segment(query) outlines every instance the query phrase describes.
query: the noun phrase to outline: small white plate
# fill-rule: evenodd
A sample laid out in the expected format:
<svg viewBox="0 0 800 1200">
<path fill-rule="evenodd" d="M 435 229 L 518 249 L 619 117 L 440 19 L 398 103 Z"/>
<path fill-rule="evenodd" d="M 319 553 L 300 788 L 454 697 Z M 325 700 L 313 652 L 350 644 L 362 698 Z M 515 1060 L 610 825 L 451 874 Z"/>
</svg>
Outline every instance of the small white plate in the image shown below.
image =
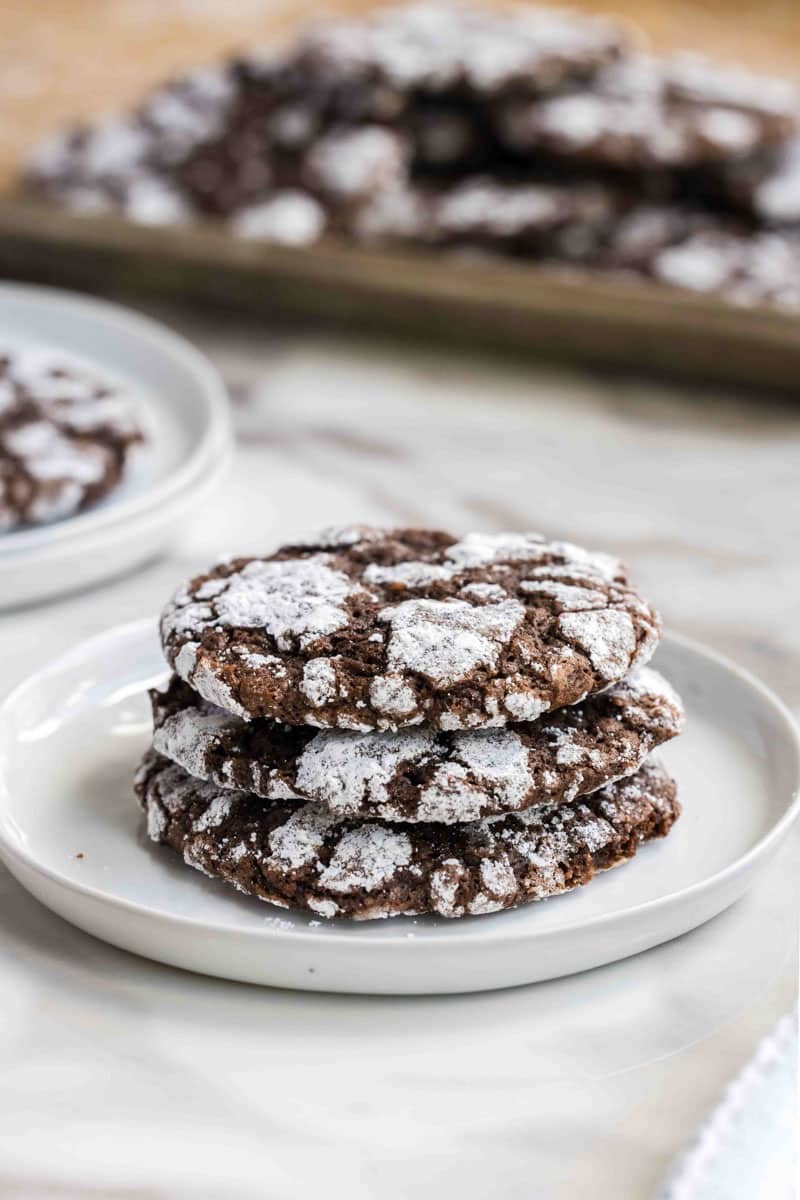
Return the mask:
<svg viewBox="0 0 800 1200">
<path fill-rule="evenodd" d="M 223 384 L 211 364 L 185 340 L 154 322 L 113 304 L 47 288 L 5 283 L 0 284 L 0 337 L 4 346 L 40 346 L 83 361 L 120 385 L 135 398 L 149 441 L 135 452 L 123 483 L 100 503 L 83 513 L 46 525 L 13 531 L 0 537 L 0 608 L 43 600 L 60 592 L 82 588 L 118 573 L 166 548 L 180 531 L 185 513 L 214 486 L 229 462 L 232 440 L 229 407 Z"/>
<path fill-rule="evenodd" d="M 305 989 L 365 993 L 440 993 L 485 990 L 562 976 L 632 955 L 700 925 L 732 903 L 755 881 L 797 815 L 800 744 L 789 712 L 761 684 L 726 660 L 689 641 L 669 636 L 657 654 L 657 664 L 683 695 L 688 715 L 687 731 L 662 754 L 678 779 L 684 814 L 668 839 L 643 847 L 635 859 L 570 894 L 504 913 L 458 920 L 401 918 L 365 923 L 323 922 L 242 896 L 186 867 L 172 851 L 147 842 L 132 788 L 133 770 L 149 739 L 150 724 L 145 689 L 166 675 L 153 620 L 118 628 L 82 644 L 16 689 L 0 708 L 0 855 L 16 878 L 42 902 L 70 922 L 115 945 L 179 967 L 247 982 Z"/>
</svg>

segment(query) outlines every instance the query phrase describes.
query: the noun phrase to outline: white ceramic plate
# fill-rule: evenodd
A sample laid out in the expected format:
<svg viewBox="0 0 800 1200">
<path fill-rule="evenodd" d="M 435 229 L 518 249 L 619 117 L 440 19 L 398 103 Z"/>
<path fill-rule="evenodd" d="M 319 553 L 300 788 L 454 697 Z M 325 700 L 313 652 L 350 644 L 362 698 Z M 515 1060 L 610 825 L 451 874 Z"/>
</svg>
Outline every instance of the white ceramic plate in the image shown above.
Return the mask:
<svg viewBox="0 0 800 1200">
<path fill-rule="evenodd" d="M 682 693 L 688 711 L 688 731 L 662 753 L 678 780 L 685 813 L 668 839 L 643 847 L 635 859 L 572 893 L 509 912 L 454 921 L 405 918 L 363 923 L 323 922 L 244 897 L 186 867 L 173 852 L 147 842 L 131 786 L 133 770 L 149 739 L 149 712 L 144 690 L 165 675 L 153 620 L 119 628 L 84 643 L 17 688 L 0 708 L 0 855 L 17 879 L 37 898 L 68 921 L 113 944 L 169 964 L 235 980 L 305 989 L 371 993 L 442 993 L 493 989 L 569 974 L 632 955 L 700 925 L 732 903 L 755 881 L 797 815 L 800 747 L 791 716 L 761 684 L 725 660 L 695 644 L 670 636 L 659 650 L 656 663 Z"/>
<path fill-rule="evenodd" d="M 0 284 L 0 340 L 4 346 L 37 345 L 80 359 L 121 385 L 135 397 L 149 442 L 134 454 L 125 481 L 98 505 L 71 518 L 38 527 L 14 531 L 0 537 L 0 608 L 41 600 L 65 590 L 75 590 L 116 574 L 163 550 L 179 533 L 186 511 L 217 483 L 230 458 L 231 434 L 229 407 L 222 382 L 211 364 L 186 341 L 152 321 L 115 305 L 51 289 L 18 284 Z"/>
</svg>

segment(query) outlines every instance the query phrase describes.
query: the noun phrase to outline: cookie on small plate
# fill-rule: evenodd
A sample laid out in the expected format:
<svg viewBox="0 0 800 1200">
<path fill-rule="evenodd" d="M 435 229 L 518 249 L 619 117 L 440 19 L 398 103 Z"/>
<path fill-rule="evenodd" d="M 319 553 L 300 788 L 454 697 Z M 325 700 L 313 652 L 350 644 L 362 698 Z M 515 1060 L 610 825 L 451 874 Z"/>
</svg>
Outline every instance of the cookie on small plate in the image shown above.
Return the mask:
<svg viewBox="0 0 800 1200">
<path fill-rule="evenodd" d="M 240 558 L 220 564 L 181 587 L 161 615 L 161 640 L 169 664 L 202 698 L 245 719 L 264 716 L 291 725 L 331 726 L 359 730 L 400 728 L 425 721 L 440 729 L 468 729 L 530 720 L 606 688 L 649 659 L 660 637 L 660 618 L 630 584 L 624 566 L 614 558 L 530 534 L 470 534 L 462 539 L 437 531 L 356 526 L 327 532 L 311 543 L 287 545 L 268 557 Z"/>
<path fill-rule="evenodd" d="M 145 440 L 132 398 L 84 365 L 42 349 L 0 350 L 0 528 L 2 532 L 64 518 L 95 504 L 115 488 L 122 478 L 132 447 Z"/>
<path fill-rule="evenodd" d="M 325 730 L 278 725 L 267 721 L 245 721 L 200 699 L 184 682 L 174 676 L 165 692 L 151 691 L 154 721 L 153 748 L 198 779 L 272 799 L 292 799 L 321 802 L 339 817 L 374 817 L 390 821 L 454 823 L 505 814 L 538 805 L 569 802 L 639 768 L 652 749 L 680 733 L 683 723 L 682 703 L 670 685 L 651 668 L 642 668 L 605 692 L 529 723 L 503 729 L 443 732 L 424 725 L 397 732 Z"/>
<path fill-rule="evenodd" d="M 283 907 L 306 909 L 326 918 L 338 916 L 360 919 L 431 913 L 450 918 L 490 913 L 562 893 L 590 881 L 597 871 L 612 868 L 633 856 L 641 843 L 667 834 L 680 813 L 675 784 L 660 764 L 649 761 L 634 775 L 573 804 L 535 808 L 507 817 L 456 825 L 384 823 L 344 819 L 318 803 L 270 801 L 194 779 L 181 768 L 149 751 L 140 767 L 136 785 L 151 840 L 172 847 L 194 868 L 232 884 L 239 890 Z"/>
</svg>

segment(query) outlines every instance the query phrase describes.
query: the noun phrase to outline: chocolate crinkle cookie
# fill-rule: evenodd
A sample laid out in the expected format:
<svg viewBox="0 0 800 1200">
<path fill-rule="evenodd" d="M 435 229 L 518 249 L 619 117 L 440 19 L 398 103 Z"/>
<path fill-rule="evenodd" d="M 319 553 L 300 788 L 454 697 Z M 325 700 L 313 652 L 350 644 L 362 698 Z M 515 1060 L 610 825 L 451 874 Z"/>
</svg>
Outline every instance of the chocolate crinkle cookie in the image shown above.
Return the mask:
<svg viewBox="0 0 800 1200">
<path fill-rule="evenodd" d="M 529 94 L 539 94 L 591 73 L 623 52 L 626 37 L 619 26 L 602 18 L 581 16 L 557 9 L 516 6 L 492 10 L 462 5 L 416 3 L 387 9 L 358 19 L 327 23 L 307 33 L 301 40 L 294 62 L 307 78 L 347 96 L 358 90 L 368 99 L 370 117 L 393 117 L 418 95 L 486 98 L 519 88 Z"/>
<path fill-rule="evenodd" d="M 662 61 L 634 55 L 607 68 L 582 87 L 537 100 L 511 97 L 496 110 L 496 128 L 501 141 L 516 152 L 543 151 L 609 167 L 639 170 L 657 167 L 684 168 L 701 163 L 745 159 L 774 143 L 782 142 L 796 127 L 797 92 L 788 84 L 763 79 L 689 56 Z"/>
<path fill-rule="evenodd" d="M 573 804 L 538 807 L 507 817 L 458 824 L 387 824 L 341 817 L 320 803 L 269 801 L 197 780 L 166 759 L 148 751 L 137 775 L 136 790 L 146 814 L 149 837 L 179 853 L 187 864 L 246 893 L 285 908 L 305 909 L 320 916 L 362 919 L 431 913 L 450 918 L 491 913 L 565 892 L 589 882 L 598 871 L 610 869 L 634 856 L 642 843 L 667 835 L 680 811 L 674 782 L 659 764 L 650 760 L 635 774 Z"/>
<path fill-rule="evenodd" d="M 89 367 L 49 351 L 31 348 L 0 350 L 0 528 L 2 532 L 61 519 L 88 508 L 109 493 L 121 480 L 132 448 L 144 440 L 132 398 Z"/>
<path fill-rule="evenodd" d="M 655 277 L 671 286 L 699 293 L 712 293 L 723 291 L 732 303 L 747 307 L 766 304 L 791 310 L 800 305 L 800 230 L 796 233 L 772 231 L 750 236 L 728 230 L 711 228 L 697 233 L 654 254 L 648 266 Z"/>
<path fill-rule="evenodd" d="M 795 136 L 772 153 L 742 162 L 726 164 L 719 171 L 704 178 L 706 188 L 724 202 L 746 214 L 759 225 L 771 229 L 789 228 L 800 231 L 800 136 Z"/>
<path fill-rule="evenodd" d="M 339 817 L 375 817 L 389 821 L 456 823 L 539 806 L 566 803 L 636 771 L 653 748 L 680 733 L 684 721 L 681 703 L 671 686 L 651 668 L 642 668 L 604 692 L 531 722 L 500 729 L 446 732 L 423 725 L 394 732 L 326 730 L 280 725 L 263 720 L 245 721 L 199 698 L 185 683 L 174 676 L 165 692 L 153 691 L 154 749 L 196 778 L 263 797 L 319 802 Z"/>
<path fill-rule="evenodd" d="M 476 175 L 462 181 L 428 181 L 386 189 L 354 209 L 348 220 L 347 233 L 357 241 L 369 243 L 421 243 L 442 248 L 448 247 L 507 253 L 541 259 L 558 251 L 572 258 L 598 254 L 613 235 L 621 213 L 627 206 L 618 186 L 585 182 L 567 183 L 550 178 L 524 181 L 512 178 L 499 180 L 489 175 Z"/>
<path fill-rule="evenodd" d="M 660 637 L 660 618 L 632 586 L 619 560 L 533 534 L 471 534 L 461 539 L 439 531 L 354 527 L 331 530 L 310 543 L 288 545 L 269 556 L 226 561 L 180 588 L 160 618 L 162 643 L 169 665 L 204 699 L 241 718 L 268 718 L 290 724 L 358 730 L 393 729 L 425 722 L 441 730 L 490 727 L 535 720 L 546 711 L 575 703 L 615 683 L 650 658 Z"/>
</svg>

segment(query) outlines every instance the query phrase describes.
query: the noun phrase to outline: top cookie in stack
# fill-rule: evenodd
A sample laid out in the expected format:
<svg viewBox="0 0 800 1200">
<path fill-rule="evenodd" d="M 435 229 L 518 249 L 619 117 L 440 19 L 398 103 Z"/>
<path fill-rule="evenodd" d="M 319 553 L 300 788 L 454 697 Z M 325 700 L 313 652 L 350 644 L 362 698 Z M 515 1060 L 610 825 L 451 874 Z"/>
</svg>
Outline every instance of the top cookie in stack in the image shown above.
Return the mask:
<svg viewBox="0 0 800 1200">
<path fill-rule="evenodd" d="M 290 544 L 269 557 L 232 560 L 192 580 L 167 605 L 160 624 L 165 655 L 176 673 L 165 692 L 154 693 L 154 750 L 147 754 L 137 784 L 153 839 L 171 844 L 191 864 L 266 899 L 328 915 L 369 917 L 433 911 L 449 916 L 488 912 L 569 889 L 633 854 L 640 841 L 667 833 L 678 812 L 674 783 L 646 756 L 680 730 L 683 712 L 675 692 L 645 664 L 659 640 L 660 618 L 631 585 L 618 560 L 530 534 L 475 534 L 459 539 L 441 532 L 353 527 L 328 532 L 313 542 Z"/>
<path fill-rule="evenodd" d="M 313 543 L 287 546 L 268 558 L 236 559 L 192 581 L 169 605 L 160 623 L 165 653 L 174 670 L 204 698 L 244 718 L 264 717 L 294 725 L 331 726 L 347 729 L 396 729 L 425 721 L 439 729 L 466 729 L 533 720 L 547 711 L 576 702 L 616 682 L 651 657 L 659 638 L 659 617 L 634 591 L 621 564 L 611 557 L 528 534 L 472 534 L 461 540 L 440 532 L 355 527 L 331 532 Z"/>
</svg>

